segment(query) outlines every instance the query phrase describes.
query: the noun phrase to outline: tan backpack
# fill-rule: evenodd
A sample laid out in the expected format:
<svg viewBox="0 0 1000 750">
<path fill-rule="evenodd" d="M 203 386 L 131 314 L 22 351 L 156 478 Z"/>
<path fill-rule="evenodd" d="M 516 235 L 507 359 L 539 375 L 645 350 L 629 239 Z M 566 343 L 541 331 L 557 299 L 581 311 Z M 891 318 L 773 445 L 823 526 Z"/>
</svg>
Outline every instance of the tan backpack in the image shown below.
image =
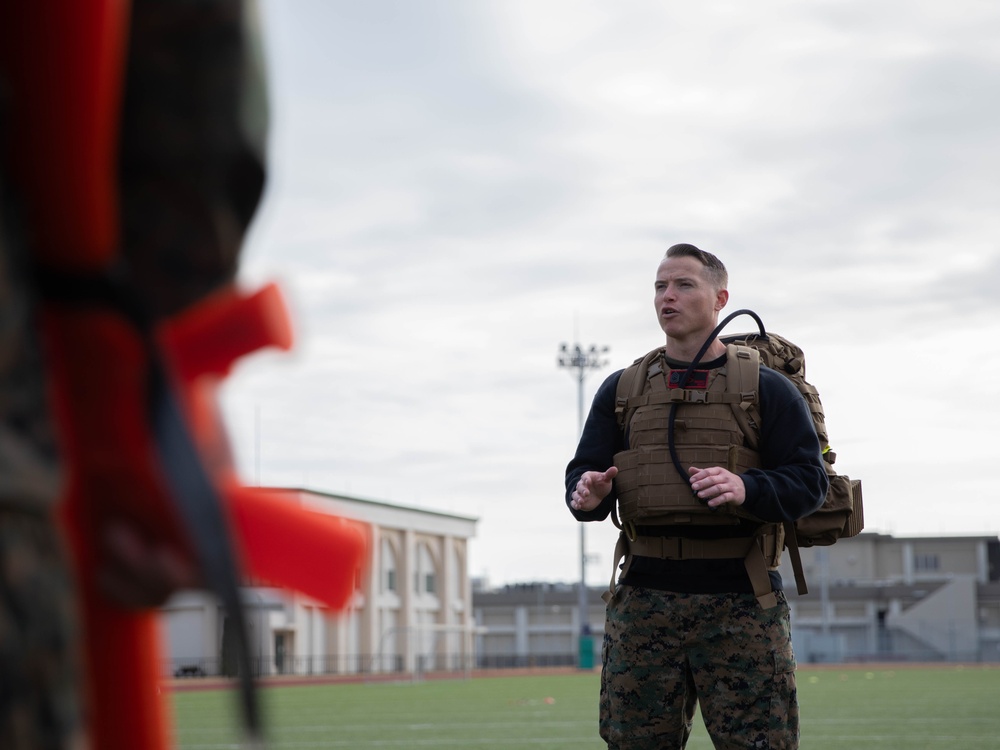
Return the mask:
<svg viewBox="0 0 1000 750">
<path fill-rule="evenodd" d="M 799 595 L 808 593 L 799 552 L 800 547 L 827 546 L 844 537 L 853 537 L 862 531 L 864 524 L 861 482 L 837 473 L 833 467 L 837 455 L 830 448 L 824 413 L 817 389 L 805 380 L 805 359 L 801 348 L 779 335 L 766 332 L 760 318 L 750 310 L 738 310 L 730 315 L 717 327 L 689 368 L 689 373 L 695 369 L 711 342 L 730 321 L 741 314 L 751 315 L 758 324 L 759 333 L 728 335 L 719 339 L 723 342 L 752 350 L 751 355 L 736 359 L 738 372 L 728 374 L 727 387 L 740 395 L 732 404 L 734 416 L 751 448 L 757 449 L 760 429 L 759 392 L 759 367 L 763 365 L 779 372 L 794 384 L 808 404 L 820 444 L 829 481 L 829 489 L 823 504 L 813 513 L 794 522 L 785 524 L 784 545 L 789 552 Z M 646 378 L 649 357 L 638 360 L 624 371 L 618 385 L 616 400 L 619 405 L 641 394 Z M 619 412 L 620 425 L 628 424 L 630 414 Z"/>
</svg>

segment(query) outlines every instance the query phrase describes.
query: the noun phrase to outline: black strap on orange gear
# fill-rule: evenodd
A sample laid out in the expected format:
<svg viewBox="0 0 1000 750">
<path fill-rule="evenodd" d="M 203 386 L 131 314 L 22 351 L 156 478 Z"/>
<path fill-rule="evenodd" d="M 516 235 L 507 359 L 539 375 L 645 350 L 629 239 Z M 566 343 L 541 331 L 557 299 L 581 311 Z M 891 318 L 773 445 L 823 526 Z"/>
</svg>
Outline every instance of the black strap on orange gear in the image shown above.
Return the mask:
<svg viewBox="0 0 1000 750">
<path fill-rule="evenodd" d="M 202 566 L 209 588 L 215 592 L 228 615 L 235 641 L 241 698 L 246 726 L 252 737 L 259 738 L 261 731 L 260 713 L 252 676 L 247 619 L 239 591 L 239 573 L 228 526 L 222 510 L 222 502 L 201 459 L 165 370 L 156 356 L 150 358 L 149 398 L 148 407 L 154 439 L 175 506 L 184 521 Z"/>
<path fill-rule="evenodd" d="M 142 303 L 125 283 L 125 274 L 118 263 L 102 274 L 75 274 L 44 268 L 35 269 L 35 278 L 44 300 L 72 306 L 93 306 L 113 309 L 132 324 L 140 335 L 148 367 L 146 415 L 170 497 L 188 533 L 207 585 L 218 597 L 232 625 L 238 665 L 240 692 L 245 724 L 252 738 L 260 738 L 261 718 L 254 684 L 245 611 L 239 592 L 240 579 L 235 552 L 220 496 L 207 471 L 183 414 L 153 332 L 153 322 Z"/>
</svg>

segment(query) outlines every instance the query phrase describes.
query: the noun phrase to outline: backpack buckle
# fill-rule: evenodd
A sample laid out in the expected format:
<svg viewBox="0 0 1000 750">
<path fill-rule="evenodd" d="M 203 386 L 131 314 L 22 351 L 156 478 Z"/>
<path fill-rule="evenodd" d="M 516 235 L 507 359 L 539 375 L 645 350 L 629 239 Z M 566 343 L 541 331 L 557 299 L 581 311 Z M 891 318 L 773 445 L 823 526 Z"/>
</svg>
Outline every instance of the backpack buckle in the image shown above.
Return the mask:
<svg viewBox="0 0 1000 750">
<path fill-rule="evenodd" d="M 635 542 L 638 537 L 637 528 L 633 519 L 625 522 L 622 527 L 622 531 L 630 542 Z"/>
</svg>

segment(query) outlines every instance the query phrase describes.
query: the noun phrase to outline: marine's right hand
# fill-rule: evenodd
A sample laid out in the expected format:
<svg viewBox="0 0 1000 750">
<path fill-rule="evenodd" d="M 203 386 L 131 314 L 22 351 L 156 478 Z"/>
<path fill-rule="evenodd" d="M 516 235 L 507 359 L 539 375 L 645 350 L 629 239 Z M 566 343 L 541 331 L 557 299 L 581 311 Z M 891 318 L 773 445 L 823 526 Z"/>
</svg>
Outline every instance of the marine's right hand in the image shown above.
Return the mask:
<svg viewBox="0 0 1000 750">
<path fill-rule="evenodd" d="M 102 592 L 113 602 L 122 607 L 133 609 L 158 607 L 179 589 L 200 587 L 204 585 L 197 567 L 184 553 L 165 542 L 148 539 L 126 521 L 113 520 L 108 522 L 102 532 L 102 560 L 98 575 L 98 584 Z"/>
<path fill-rule="evenodd" d="M 570 505 L 574 510 L 585 511 L 593 511 L 611 491 L 613 478 L 618 474 L 618 468 L 612 465 L 606 472 L 587 471 L 582 475 L 571 495 Z"/>
</svg>

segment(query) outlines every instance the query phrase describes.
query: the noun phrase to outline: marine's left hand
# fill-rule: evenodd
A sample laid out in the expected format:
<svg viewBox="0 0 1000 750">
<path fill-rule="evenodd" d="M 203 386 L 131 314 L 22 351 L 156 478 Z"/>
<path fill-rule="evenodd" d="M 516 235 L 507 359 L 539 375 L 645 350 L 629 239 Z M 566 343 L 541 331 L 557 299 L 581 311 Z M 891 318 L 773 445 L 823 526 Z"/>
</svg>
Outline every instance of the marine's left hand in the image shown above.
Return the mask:
<svg viewBox="0 0 1000 750">
<path fill-rule="evenodd" d="M 720 467 L 699 468 L 691 466 L 688 470 L 690 476 L 692 488 L 700 499 L 706 502 L 710 508 L 716 508 L 728 503 L 736 505 L 742 505 L 746 498 L 746 491 L 745 486 L 740 476 Z"/>
</svg>

